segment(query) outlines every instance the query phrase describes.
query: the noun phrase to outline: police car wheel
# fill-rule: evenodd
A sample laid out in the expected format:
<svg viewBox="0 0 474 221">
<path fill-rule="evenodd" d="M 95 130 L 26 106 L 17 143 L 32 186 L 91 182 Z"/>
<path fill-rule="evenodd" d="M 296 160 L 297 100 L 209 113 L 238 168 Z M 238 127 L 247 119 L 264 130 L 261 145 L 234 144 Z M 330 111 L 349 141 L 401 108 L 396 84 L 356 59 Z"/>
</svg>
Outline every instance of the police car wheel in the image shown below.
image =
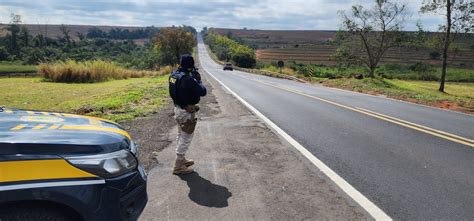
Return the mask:
<svg viewBox="0 0 474 221">
<path fill-rule="evenodd" d="M 68 220 L 74 221 L 78 221 L 82 220 L 78 215 L 70 212 L 61 207 L 56 208 L 53 206 L 49 207 L 45 207 L 37 205 L 31 204 L 23 204 L 19 205 L 15 205 L 9 209 L 0 210 L 0 220 L 3 221 L 70 221 Z"/>
</svg>

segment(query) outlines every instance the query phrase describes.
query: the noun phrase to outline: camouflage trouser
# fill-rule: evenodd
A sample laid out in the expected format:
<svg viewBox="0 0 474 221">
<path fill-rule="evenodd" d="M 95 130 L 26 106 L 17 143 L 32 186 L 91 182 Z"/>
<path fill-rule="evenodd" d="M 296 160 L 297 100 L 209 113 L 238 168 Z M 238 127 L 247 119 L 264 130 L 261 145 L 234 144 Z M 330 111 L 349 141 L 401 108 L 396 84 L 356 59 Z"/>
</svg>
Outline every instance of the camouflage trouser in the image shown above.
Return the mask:
<svg viewBox="0 0 474 221">
<path fill-rule="evenodd" d="M 175 111 L 175 118 L 178 124 L 177 148 L 176 151 L 177 154 L 184 155 L 188 149 L 193 137 L 193 135 L 197 121 L 196 114 L 199 109 L 198 105 L 191 105 L 183 109 L 179 106 L 175 106 L 174 113 Z"/>
</svg>

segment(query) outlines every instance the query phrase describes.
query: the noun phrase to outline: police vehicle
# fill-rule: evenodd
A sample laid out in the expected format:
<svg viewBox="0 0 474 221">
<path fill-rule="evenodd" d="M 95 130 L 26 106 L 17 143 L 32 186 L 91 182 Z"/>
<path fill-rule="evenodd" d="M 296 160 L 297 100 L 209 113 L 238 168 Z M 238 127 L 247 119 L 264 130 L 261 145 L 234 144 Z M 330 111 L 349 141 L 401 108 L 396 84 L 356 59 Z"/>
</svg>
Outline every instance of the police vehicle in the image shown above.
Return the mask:
<svg viewBox="0 0 474 221">
<path fill-rule="evenodd" d="M 0 108 L 0 221 L 15 220 L 137 220 L 147 202 L 146 183 L 146 175 L 137 158 L 138 149 L 128 133 L 116 123 L 104 119 L 70 114 L 32 111 Z"/>
</svg>

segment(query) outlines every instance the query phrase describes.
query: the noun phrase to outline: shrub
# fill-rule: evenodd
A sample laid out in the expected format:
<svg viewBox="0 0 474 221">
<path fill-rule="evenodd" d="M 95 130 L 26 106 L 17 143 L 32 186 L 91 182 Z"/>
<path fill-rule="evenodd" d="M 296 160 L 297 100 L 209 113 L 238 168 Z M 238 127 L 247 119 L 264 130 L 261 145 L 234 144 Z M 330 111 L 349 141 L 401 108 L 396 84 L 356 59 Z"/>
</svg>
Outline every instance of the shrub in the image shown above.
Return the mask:
<svg viewBox="0 0 474 221">
<path fill-rule="evenodd" d="M 421 63 L 417 63 L 408 67 L 412 71 L 420 73 L 433 72 L 434 70 L 434 68 L 430 65 Z"/>
<path fill-rule="evenodd" d="M 155 76 L 167 74 L 168 69 L 164 68 L 159 71 L 146 71 L 134 70 L 122 68 L 111 62 L 99 60 L 95 60 L 82 62 L 78 62 L 71 60 L 54 64 L 43 63 L 38 66 L 38 74 L 44 78 L 55 82 L 78 83 L 88 83 L 101 82 L 113 79 L 123 79 L 140 77 L 151 76 Z"/>
<path fill-rule="evenodd" d="M 23 63 L 26 64 L 37 64 L 44 61 L 45 60 L 41 60 L 45 58 L 45 54 L 43 50 L 36 48 L 26 47 L 21 49 L 21 56 L 23 59 Z"/>
<path fill-rule="evenodd" d="M 230 58 L 230 53 L 228 48 L 221 46 L 216 46 L 215 48 L 215 52 L 219 60 L 221 60 L 228 61 Z"/>
<path fill-rule="evenodd" d="M 233 53 L 232 57 L 232 61 L 234 61 L 235 62 L 237 66 L 245 68 L 251 68 L 255 66 L 255 58 L 251 54 L 243 52 L 236 52 L 238 53 Z"/>
</svg>

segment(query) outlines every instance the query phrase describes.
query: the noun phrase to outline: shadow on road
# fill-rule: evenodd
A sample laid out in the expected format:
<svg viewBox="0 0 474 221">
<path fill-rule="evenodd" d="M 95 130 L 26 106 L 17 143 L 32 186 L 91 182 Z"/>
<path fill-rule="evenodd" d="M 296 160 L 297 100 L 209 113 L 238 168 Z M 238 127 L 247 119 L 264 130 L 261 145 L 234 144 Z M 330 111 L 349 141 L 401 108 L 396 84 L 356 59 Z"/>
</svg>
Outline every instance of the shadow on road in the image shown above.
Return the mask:
<svg viewBox="0 0 474 221">
<path fill-rule="evenodd" d="M 196 172 L 195 173 L 184 175 L 179 176 L 182 180 L 186 181 L 190 191 L 188 195 L 191 200 L 200 205 L 210 207 L 222 208 L 228 206 L 228 199 L 233 195 L 226 187 L 211 183 L 210 181 L 202 177 Z"/>
</svg>

